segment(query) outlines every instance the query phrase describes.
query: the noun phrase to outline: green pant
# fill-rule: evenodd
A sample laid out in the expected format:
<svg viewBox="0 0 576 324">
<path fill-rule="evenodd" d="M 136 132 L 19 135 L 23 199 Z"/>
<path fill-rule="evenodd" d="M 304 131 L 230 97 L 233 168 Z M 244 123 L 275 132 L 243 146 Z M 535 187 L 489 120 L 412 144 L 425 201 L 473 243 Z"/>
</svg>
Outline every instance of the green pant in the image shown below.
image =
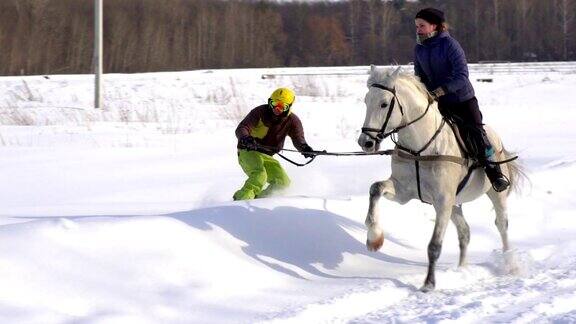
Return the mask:
<svg viewBox="0 0 576 324">
<path fill-rule="evenodd" d="M 275 191 L 287 188 L 290 184 L 290 179 L 278 161 L 269 155 L 255 151 L 251 151 L 240 149 L 238 152 L 238 161 L 243 170 L 248 177 L 241 189 L 237 191 L 233 196 L 234 200 L 242 200 L 266 197 Z M 263 190 L 267 183 L 269 184 L 267 188 Z"/>
</svg>

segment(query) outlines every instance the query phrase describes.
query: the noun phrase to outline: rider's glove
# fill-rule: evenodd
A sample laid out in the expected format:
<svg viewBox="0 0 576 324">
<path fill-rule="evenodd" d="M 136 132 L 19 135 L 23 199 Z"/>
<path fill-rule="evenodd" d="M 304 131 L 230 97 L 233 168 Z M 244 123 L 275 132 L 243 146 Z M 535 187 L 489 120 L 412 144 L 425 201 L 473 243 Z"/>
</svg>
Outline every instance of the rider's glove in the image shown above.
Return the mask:
<svg viewBox="0 0 576 324">
<path fill-rule="evenodd" d="M 437 88 L 431 92 L 431 94 L 436 100 L 440 97 L 446 94 L 443 88 L 441 87 L 439 87 Z"/>
<path fill-rule="evenodd" d="M 304 144 L 301 150 L 301 154 L 306 158 L 312 158 L 316 155 L 312 152 L 314 151 L 308 144 Z"/>
<path fill-rule="evenodd" d="M 249 136 L 244 136 L 246 137 L 242 137 L 239 142 L 241 147 L 247 150 L 256 150 L 258 146 L 254 138 L 255 137 Z"/>
</svg>

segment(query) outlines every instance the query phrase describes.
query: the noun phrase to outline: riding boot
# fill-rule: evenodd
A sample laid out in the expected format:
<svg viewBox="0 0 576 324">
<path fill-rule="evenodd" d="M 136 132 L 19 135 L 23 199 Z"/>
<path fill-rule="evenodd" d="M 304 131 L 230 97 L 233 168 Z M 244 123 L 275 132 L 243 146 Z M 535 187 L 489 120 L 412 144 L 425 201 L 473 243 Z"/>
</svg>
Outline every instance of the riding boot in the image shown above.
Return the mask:
<svg viewBox="0 0 576 324">
<path fill-rule="evenodd" d="M 502 172 L 499 164 L 494 163 L 494 156 L 492 146 L 486 151 L 487 155 L 486 157 L 481 163 L 483 164 L 486 174 L 492 185 L 493 189 L 497 192 L 501 192 L 505 190 L 510 186 L 510 182 Z"/>
<path fill-rule="evenodd" d="M 497 192 L 501 192 L 507 189 L 510 184 L 509 180 L 503 175 L 500 165 L 495 162 L 495 154 L 494 149 L 490 142 L 488 137 L 482 125 L 475 125 L 475 127 L 466 127 L 471 144 L 470 146 L 474 149 L 479 162 L 484 168 L 487 176 L 491 183 L 493 188 Z"/>
</svg>

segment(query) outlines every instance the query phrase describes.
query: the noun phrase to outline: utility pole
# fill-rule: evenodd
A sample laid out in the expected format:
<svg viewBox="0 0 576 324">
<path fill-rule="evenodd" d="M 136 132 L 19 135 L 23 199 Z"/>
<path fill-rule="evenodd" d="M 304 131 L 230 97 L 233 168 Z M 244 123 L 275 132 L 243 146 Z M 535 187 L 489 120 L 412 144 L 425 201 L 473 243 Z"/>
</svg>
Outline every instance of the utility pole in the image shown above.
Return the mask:
<svg viewBox="0 0 576 324">
<path fill-rule="evenodd" d="M 103 0 L 95 0 L 95 16 L 94 47 L 94 62 L 95 84 L 95 108 L 103 108 L 102 91 L 102 66 L 103 61 L 102 57 L 103 47 L 102 37 L 103 33 Z"/>
</svg>

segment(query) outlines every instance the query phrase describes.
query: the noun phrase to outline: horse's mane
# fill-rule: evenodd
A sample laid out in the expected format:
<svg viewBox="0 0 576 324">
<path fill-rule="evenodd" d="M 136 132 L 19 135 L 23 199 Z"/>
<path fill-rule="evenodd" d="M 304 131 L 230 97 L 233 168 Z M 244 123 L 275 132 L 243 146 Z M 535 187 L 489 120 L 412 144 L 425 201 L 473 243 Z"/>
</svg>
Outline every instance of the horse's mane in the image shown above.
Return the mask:
<svg viewBox="0 0 576 324">
<path fill-rule="evenodd" d="M 368 77 L 367 86 L 369 86 L 375 83 L 385 84 L 389 86 L 394 86 L 391 84 L 394 80 L 391 79 L 392 76 L 397 67 L 393 67 L 391 68 L 375 68 L 371 73 L 369 79 Z M 425 85 L 421 82 L 419 77 L 411 73 L 400 70 L 400 71 L 397 77 L 406 81 L 412 84 L 424 95 L 430 100 L 431 98 L 429 93 Z"/>
</svg>

